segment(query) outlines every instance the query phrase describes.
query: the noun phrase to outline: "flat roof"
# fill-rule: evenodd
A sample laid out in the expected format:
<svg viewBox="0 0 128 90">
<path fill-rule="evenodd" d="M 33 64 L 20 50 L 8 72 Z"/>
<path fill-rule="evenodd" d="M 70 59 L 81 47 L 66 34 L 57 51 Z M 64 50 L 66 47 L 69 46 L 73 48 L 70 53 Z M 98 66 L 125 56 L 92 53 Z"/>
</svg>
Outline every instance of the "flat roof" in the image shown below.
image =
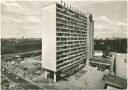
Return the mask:
<svg viewBox="0 0 128 90">
<path fill-rule="evenodd" d="M 95 56 L 89 60 L 92 61 L 93 61 L 101 63 L 105 63 L 110 64 L 110 62 L 111 64 L 110 59 L 101 57 L 102 56 Z"/>
<path fill-rule="evenodd" d="M 127 80 L 116 76 L 111 75 L 107 75 L 105 82 L 107 84 L 114 87 L 125 89 L 127 88 Z"/>
</svg>

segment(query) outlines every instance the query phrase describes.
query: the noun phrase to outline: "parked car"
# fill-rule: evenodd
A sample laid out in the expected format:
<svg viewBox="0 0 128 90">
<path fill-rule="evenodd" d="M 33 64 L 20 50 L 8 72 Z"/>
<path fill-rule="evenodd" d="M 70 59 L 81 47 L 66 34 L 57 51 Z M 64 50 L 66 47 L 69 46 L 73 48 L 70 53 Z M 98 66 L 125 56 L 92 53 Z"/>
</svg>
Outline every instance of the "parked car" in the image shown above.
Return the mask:
<svg viewBox="0 0 128 90">
<path fill-rule="evenodd" d="M 18 75 L 17 77 L 16 75 L 16 79 L 19 79 Z"/>
</svg>

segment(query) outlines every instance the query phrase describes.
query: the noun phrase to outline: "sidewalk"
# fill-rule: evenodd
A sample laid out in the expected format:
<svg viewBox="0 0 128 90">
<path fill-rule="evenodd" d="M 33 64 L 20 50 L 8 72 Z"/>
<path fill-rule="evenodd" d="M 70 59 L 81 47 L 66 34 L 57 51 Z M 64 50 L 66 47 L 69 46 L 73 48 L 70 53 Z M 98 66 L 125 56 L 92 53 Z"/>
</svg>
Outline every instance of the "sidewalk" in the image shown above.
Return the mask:
<svg viewBox="0 0 128 90">
<path fill-rule="evenodd" d="M 60 83 L 60 87 L 71 88 L 76 88 L 91 89 L 103 89 L 104 88 L 104 84 L 105 84 L 103 80 L 102 79 L 104 74 L 110 73 L 106 70 L 104 72 L 98 71 L 97 72 L 97 67 L 91 67 L 88 63 L 88 66 L 87 66 L 83 69 L 88 71 L 87 72 L 81 76 L 76 80 L 76 77 L 75 79 L 74 75 L 69 78 L 67 82 L 65 81 L 61 81 L 61 83 L 58 82 L 58 87 Z"/>
</svg>

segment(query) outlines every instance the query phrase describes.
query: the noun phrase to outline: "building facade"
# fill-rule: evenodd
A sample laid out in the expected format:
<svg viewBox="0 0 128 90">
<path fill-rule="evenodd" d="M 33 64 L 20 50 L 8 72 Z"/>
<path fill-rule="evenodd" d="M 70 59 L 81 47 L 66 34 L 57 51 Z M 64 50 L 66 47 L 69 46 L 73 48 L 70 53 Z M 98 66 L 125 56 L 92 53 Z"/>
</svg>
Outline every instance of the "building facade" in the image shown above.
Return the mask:
<svg viewBox="0 0 128 90">
<path fill-rule="evenodd" d="M 120 53 L 116 53 L 115 64 L 115 72 L 116 76 L 121 77 L 119 78 L 127 79 L 127 54 Z"/>
<path fill-rule="evenodd" d="M 94 42 L 93 38 L 94 32 L 94 22 L 91 14 L 86 14 L 73 8 L 69 6 L 64 3 L 59 4 L 57 3 L 53 3 L 53 4 L 43 7 L 42 8 L 41 20 L 42 36 L 42 67 L 46 69 L 47 70 L 53 71 L 54 75 L 55 80 L 56 79 L 56 75 L 60 75 L 60 76 L 64 77 L 68 76 L 82 68 L 85 64 L 87 59 L 92 58 L 94 53 Z"/>
</svg>

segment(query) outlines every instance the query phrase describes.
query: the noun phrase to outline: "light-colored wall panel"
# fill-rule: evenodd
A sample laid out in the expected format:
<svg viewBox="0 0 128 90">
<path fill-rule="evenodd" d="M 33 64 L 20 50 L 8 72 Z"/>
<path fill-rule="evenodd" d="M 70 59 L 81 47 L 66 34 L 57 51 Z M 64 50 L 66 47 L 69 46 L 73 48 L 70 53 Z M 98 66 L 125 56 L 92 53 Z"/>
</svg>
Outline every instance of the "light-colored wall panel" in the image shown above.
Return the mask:
<svg viewBox="0 0 128 90">
<path fill-rule="evenodd" d="M 42 7 L 41 16 L 41 21 L 42 37 L 42 67 L 53 71 L 56 71 L 56 3 L 45 7 Z"/>
<path fill-rule="evenodd" d="M 116 74 L 117 76 L 122 78 L 127 79 L 127 54 L 117 53 L 116 54 Z M 126 61 L 126 62 L 125 63 L 125 61 Z"/>
</svg>

